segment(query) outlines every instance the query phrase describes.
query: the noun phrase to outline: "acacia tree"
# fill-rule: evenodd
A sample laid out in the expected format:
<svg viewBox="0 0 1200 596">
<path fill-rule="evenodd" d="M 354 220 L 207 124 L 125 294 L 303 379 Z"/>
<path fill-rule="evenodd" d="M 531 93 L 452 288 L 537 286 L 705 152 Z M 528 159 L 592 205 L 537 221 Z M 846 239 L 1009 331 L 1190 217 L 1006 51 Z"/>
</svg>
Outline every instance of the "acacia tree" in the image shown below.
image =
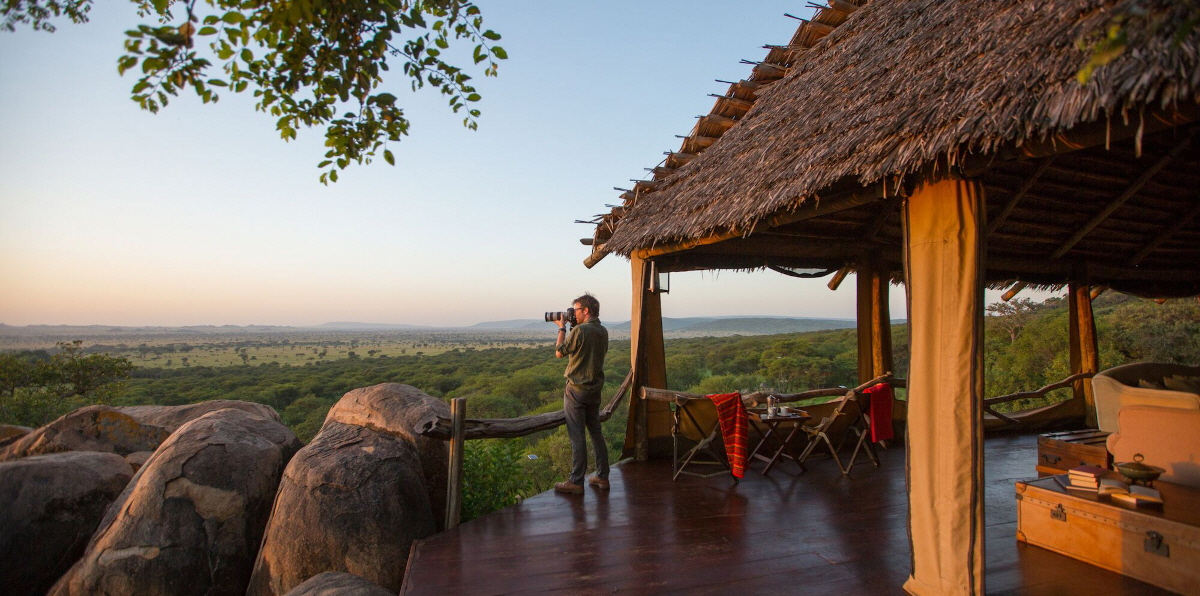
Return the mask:
<svg viewBox="0 0 1200 596">
<path fill-rule="evenodd" d="M 117 70 L 139 73 L 130 97 L 148 112 L 155 113 L 188 88 L 205 103 L 217 102 L 222 91 L 251 92 L 257 100 L 256 109 L 276 117 L 276 127 L 285 141 L 295 139 L 300 127 L 324 127 L 327 151 L 318 165 L 321 183 L 337 182 L 338 172 L 353 163 L 370 163 L 377 154 L 394 166 L 394 156 L 386 146 L 408 133 L 409 123 L 394 94 L 381 90 L 385 74 L 397 61 L 413 92 L 427 85 L 439 90 L 455 113 L 464 113 L 463 125 L 475 130 L 480 112 L 473 104 L 481 99 L 467 73 L 442 58 L 452 43 L 473 45 L 472 61 L 487 76 L 497 75 L 497 61 L 508 57 L 502 47 L 494 44 L 501 35 L 484 28 L 479 8 L 465 0 L 132 0 L 142 17 L 156 21 L 129 29 Z M 22 26 L 53 33 L 56 21 L 86 22 L 93 0 L 0 0 L 0 28 L 11 32 Z"/>
</svg>

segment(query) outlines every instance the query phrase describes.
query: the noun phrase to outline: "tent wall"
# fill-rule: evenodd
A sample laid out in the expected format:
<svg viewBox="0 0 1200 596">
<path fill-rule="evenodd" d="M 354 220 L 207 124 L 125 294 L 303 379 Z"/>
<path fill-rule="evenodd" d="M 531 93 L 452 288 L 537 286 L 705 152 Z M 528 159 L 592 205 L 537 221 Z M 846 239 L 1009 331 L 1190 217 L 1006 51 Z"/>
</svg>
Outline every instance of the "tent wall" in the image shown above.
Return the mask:
<svg viewBox="0 0 1200 596">
<path fill-rule="evenodd" d="M 911 358 L 908 389 L 907 477 L 909 490 L 909 523 L 912 548 L 912 573 L 904 588 L 918 595 L 980 595 L 984 594 L 982 413 L 983 385 L 983 259 L 985 253 L 983 227 L 985 215 L 982 185 L 974 181 L 950 179 L 922 184 L 908 199 L 904 211 L 905 270 L 911 333 Z"/>
</svg>

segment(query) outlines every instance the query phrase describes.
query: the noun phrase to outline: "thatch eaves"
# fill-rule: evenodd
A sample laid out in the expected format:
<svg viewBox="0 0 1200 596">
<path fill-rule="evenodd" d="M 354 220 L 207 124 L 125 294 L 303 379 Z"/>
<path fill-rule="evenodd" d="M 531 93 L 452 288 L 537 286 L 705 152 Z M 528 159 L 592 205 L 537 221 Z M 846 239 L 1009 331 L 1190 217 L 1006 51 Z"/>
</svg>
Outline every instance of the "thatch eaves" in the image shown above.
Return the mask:
<svg viewBox="0 0 1200 596">
<path fill-rule="evenodd" d="M 904 177 L 929 168 L 955 166 L 974 158 L 1049 139 L 1080 124 L 1107 120 L 1122 124 L 1142 118 L 1149 111 L 1183 105 L 1194 109 L 1200 89 L 1200 29 L 1178 42 L 1175 35 L 1189 8 L 1183 3 L 1162 0 L 1142 2 L 1103 0 L 893 0 L 872 3 L 858 10 L 798 59 L 785 78 L 761 90 L 753 107 L 711 147 L 638 194 L 615 216 L 605 216 L 611 233 L 602 250 L 626 255 L 641 249 L 720 234 L 746 234 L 765 218 L 788 213 L 838 187 L 884 184 L 895 187 Z M 1105 29 L 1115 16 L 1128 13 L 1137 4 L 1148 15 L 1131 22 L 1129 49 L 1080 86 L 1075 76 L 1091 55 L 1078 41 Z"/>
</svg>

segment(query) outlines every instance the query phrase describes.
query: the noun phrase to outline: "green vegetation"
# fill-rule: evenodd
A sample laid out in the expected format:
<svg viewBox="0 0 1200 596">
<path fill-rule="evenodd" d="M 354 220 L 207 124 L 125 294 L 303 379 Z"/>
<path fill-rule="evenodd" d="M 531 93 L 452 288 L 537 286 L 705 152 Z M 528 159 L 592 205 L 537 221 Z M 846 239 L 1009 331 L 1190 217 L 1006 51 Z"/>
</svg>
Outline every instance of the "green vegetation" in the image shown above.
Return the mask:
<svg viewBox="0 0 1200 596">
<path fill-rule="evenodd" d="M 273 406 L 302 440 L 309 441 L 319 429 L 330 407 L 349 390 L 385 382 L 406 383 L 441 398 L 467 397 L 469 418 L 509 418 L 561 409 L 563 364 L 543 338 L 539 347 L 451 348 L 432 355 L 368 353 L 372 341 L 364 333 L 357 338 L 342 334 L 344 344 L 329 348 L 356 352 L 356 356 L 318 359 L 291 366 L 247 358 L 228 365 L 130 369 L 126 360 L 103 354 L 84 355 L 78 343 L 66 345 L 56 354 L 30 351 L 2 354 L 0 421 L 38 425 L 85 402 L 104 401 L 116 405 L 181 404 L 221 398 L 253 401 Z M 857 383 L 855 330 L 844 329 L 762 336 L 673 339 L 666 342 L 668 387 L 699 394 L 766 389 L 788 392 Z M 1035 388 L 1066 378 L 1069 368 L 1066 304 L 1058 298 L 1042 303 L 1020 300 L 990 308 L 986 333 L 986 383 L 989 397 Z M 1174 300 L 1161 304 L 1108 293 L 1094 302 L 1103 369 L 1134 360 L 1200 363 L 1200 306 L 1195 299 Z M 466 519 L 544 490 L 568 473 L 571 457 L 564 427 L 520 439 L 468 442 L 463 515 Z M 56 381 L 43 387 L 10 389 L 6 379 L 20 378 L 11 362 L 125 363 L 99 377 L 105 383 Z M 605 397 L 610 399 L 629 370 L 629 340 L 613 340 L 607 358 Z M 604 427 L 612 462 L 619 457 L 627 422 L 627 408 L 622 406 Z M 907 376 L 908 358 L 905 324 L 892 326 L 897 376 Z M 1044 398 L 1006 405 L 1010 411 L 1044 405 L 1070 396 L 1067 389 Z M 13 407 L 13 396 L 37 394 L 42 406 L 25 411 Z M 209 346 L 190 338 L 190 348 L 189 355 L 205 351 Z M 272 338 L 275 345 L 296 348 L 294 338 Z M 131 376 L 121 389 L 112 380 L 126 374 Z M 302 345 L 299 351 L 311 354 L 313 345 Z M 476 345 L 485 346 L 488 340 L 476 338 Z"/>
<path fill-rule="evenodd" d="M 473 106 L 481 99 L 463 69 L 446 61 L 442 54 L 463 43 L 473 47 L 472 60 L 488 76 L 496 76 L 499 60 L 507 58 L 505 50 L 496 44 L 501 35 L 484 28 L 479 8 L 465 0 L 362 0 L 351 5 L 339 2 L 263 2 L 256 0 L 212 0 L 181 2 L 166 0 L 132 0 L 141 16 L 155 21 L 127 30 L 124 51 L 117 64 L 120 73 L 135 72 L 138 79 L 131 89 L 132 99 L 152 114 L 190 87 L 203 103 L 217 102 L 219 89 L 237 93 L 251 91 L 256 99 L 255 108 L 276 118 L 276 127 L 284 140 L 294 140 L 300 127 L 324 127 L 328 151 L 319 165 L 321 182 L 338 181 L 338 172 L 352 163 L 369 163 L 379 151 L 390 165 L 395 159 L 385 145 L 408 133 L 409 123 L 394 94 L 380 91 L 386 72 L 397 63 L 414 91 L 427 85 L 439 90 L 455 113 L 465 113 L 463 125 L 474 130 L 480 111 Z M 56 21 L 87 22 L 93 0 L 21 0 L 0 3 L 0 29 L 14 31 L 20 25 L 52 33 Z M 224 73 L 213 77 L 213 63 Z"/>
<path fill-rule="evenodd" d="M 58 351 L 52 355 L 43 350 L 14 353 L 0 352 L 0 422 L 35 427 L 40 426 L 68 412 L 83 406 L 111 401 L 113 396 L 119 392 L 133 367 L 126 359 L 101 354 L 83 354 L 81 341 L 57 343 Z"/>
</svg>

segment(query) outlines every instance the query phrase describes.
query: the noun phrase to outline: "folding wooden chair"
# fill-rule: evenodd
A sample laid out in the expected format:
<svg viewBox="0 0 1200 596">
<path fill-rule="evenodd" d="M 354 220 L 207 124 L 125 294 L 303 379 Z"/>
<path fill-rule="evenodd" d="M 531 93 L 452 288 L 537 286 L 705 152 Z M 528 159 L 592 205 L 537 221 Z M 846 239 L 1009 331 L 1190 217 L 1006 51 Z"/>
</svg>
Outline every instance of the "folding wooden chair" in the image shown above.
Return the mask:
<svg viewBox="0 0 1200 596">
<path fill-rule="evenodd" d="M 698 400 L 689 401 L 677 399 L 669 404 L 673 415 L 672 435 L 673 443 L 673 481 L 683 474 L 701 477 L 709 477 L 731 471 L 723 450 L 719 449 L 717 441 L 721 436 L 721 429 L 712 402 L 707 402 L 707 406 L 713 410 L 712 421 L 708 424 L 702 424 L 693 413 L 693 409 L 705 407 L 706 402 Z M 719 470 L 705 473 L 688 470 L 687 466 L 720 466 Z M 696 444 L 681 455 L 681 440 L 693 441 Z M 696 457 L 704 453 L 707 458 L 701 460 Z"/>
<path fill-rule="evenodd" d="M 870 418 L 868 413 L 871 396 L 865 393 L 856 393 L 852 398 L 856 405 L 857 416 L 851 421 L 843 435 L 839 450 L 852 433 L 856 438 L 856 443 L 849 462 L 843 470 L 843 474 L 848 474 L 855 464 L 861 449 L 875 466 L 880 468 L 880 461 L 874 449 L 871 439 Z M 850 394 L 845 397 L 850 398 Z"/>
<path fill-rule="evenodd" d="M 855 463 L 860 450 L 864 450 L 869 458 L 878 467 L 880 462 L 869 442 L 869 422 L 863 414 L 859 401 L 862 397 L 851 391 L 844 396 L 828 403 L 815 406 L 806 406 L 806 410 L 815 418 L 820 414 L 821 406 L 833 407 L 817 424 L 801 428 L 808 436 L 809 441 L 799 456 L 799 463 L 803 464 L 820 446 L 824 446 L 843 474 L 848 474 Z M 856 445 L 848 465 L 844 465 L 838 453 L 852 433 L 856 439 Z"/>
</svg>

